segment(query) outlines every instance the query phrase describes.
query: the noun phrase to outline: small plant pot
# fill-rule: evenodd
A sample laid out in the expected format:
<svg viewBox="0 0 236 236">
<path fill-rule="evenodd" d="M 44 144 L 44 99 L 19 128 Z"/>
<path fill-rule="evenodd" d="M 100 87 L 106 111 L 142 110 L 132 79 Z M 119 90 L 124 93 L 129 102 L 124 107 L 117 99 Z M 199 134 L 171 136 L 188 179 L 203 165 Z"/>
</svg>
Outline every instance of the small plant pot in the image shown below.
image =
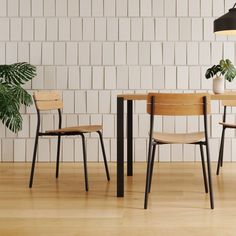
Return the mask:
<svg viewBox="0 0 236 236">
<path fill-rule="evenodd" d="M 224 92 L 224 79 L 218 76 L 216 76 L 213 80 L 213 92 L 216 94 L 223 94 Z"/>
</svg>

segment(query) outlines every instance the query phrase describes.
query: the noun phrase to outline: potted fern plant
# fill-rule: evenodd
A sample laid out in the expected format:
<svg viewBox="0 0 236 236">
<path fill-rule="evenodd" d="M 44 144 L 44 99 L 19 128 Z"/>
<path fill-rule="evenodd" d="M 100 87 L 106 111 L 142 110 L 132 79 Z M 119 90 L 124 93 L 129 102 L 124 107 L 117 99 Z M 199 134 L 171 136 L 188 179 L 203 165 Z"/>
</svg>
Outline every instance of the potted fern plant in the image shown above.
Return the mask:
<svg viewBox="0 0 236 236">
<path fill-rule="evenodd" d="M 215 94 L 219 94 L 224 93 L 224 81 L 222 77 L 224 76 L 224 78 L 231 83 L 236 76 L 236 69 L 235 67 L 229 59 L 223 60 L 225 59 L 221 59 L 218 65 L 214 65 L 210 68 L 208 68 L 205 74 L 206 79 L 212 78 L 215 77 L 213 80 L 213 91 Z"/>
<path fill-rule="evenodd" d="M 20 113 L 20 108 L 21 104 L 28 106 L 32 104 L 32 100 L 31 96 L 22 86 L 28 81 L 35 77 L 36 73 L 36 67 L 27 63 L 23 62 L 21 63 L 17 63 L 9 65 L 0 65 L 0 119 L 4 125 L 8 128 L 13 132 L 19 132 L 22 128 L 22 117 Z"/>
</svg>

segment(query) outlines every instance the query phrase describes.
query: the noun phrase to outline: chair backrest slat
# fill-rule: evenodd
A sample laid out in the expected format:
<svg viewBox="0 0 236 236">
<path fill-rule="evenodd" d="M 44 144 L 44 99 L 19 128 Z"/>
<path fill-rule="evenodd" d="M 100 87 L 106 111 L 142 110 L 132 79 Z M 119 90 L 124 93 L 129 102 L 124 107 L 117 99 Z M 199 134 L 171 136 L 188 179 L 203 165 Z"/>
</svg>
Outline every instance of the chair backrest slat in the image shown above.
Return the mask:
<svg viewBox="0 0 236 236">
<path fill-rule="evenodd" d="M 204 103 L 203 99 L 206 95 L 207 99 L 207 114 L 211 113 L 210 112 L 210 108 L 209 95 L 206 93 L 195 93 L 197 94 L 190 93 L 186 94 L 156 93 L 150 93 L 148 94 L 147 105 L 147 111 L 150 115 L 151 113 L 151 99 L 153 96 L 154 100 L 154 115 L 178 116 L 193 115 L 204 115 Z"/>
<path fill-rule="evenodd" d="M 59 92 L 55 91 L 38 91 L 33 93 L 35 94 L 33 95 L 37 110 L 53 110 L 62 109 L 63 107 L 63 103 L 60 95 Z"/>
</svg>

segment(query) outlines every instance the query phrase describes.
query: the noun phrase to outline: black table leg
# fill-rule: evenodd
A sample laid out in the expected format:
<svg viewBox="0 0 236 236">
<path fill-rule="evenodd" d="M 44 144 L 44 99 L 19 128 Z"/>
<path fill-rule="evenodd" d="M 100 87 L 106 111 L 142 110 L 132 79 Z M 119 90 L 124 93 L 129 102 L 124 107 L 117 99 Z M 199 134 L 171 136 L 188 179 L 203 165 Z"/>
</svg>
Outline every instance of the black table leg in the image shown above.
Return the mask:
<svg viewBox="0 0 236 236">
<path fill-rule="evenodd" d="M 132 100 L 128 100 L 127 103 L 127 175 L 129 176 L 133 176 L 133 102 Z"/>
<path fill-rule="evenodd" d="M 122 97 L 118 97 L 117 100 L 117 197 L 123 197 L 124 195 L 124 100 Z"/>
</svg>

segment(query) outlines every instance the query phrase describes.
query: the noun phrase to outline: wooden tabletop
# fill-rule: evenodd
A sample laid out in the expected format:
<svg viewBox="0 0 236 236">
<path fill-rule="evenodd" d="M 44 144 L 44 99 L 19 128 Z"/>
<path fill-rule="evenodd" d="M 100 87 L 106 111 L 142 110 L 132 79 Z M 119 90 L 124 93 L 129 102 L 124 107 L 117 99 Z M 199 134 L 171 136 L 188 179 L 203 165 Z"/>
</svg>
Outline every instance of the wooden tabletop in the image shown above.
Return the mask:
<svg viewBox="0 0 236 236">
<path fill-rule="evenodd" d="M 223 94 L 211 94 L 211 100 L 235 100 L 236 98 L 236 91 L 228 91 L 227 93 L 227 91 Z"/>
<path fill-rule="evenodd" d="M 210 94 L 211 98 L 211 100 L 236 100 L 236 91 L 227 91 L 223 94 Z M 147 98 L 147 94 L 141 94 L 135 93 L 137 94 L 132 93 L 134 94 L 118 94 L 117 97 L 119 98 L 123 98 L 125 100 L 146 100 Z"/>
<path fill-rule="evenodd" d="M 118 94 L 117 97 L 119 98 L 123 98 L 125 100 L 146 100 L 147 98 L 147 94 Z"/>
</svg>

